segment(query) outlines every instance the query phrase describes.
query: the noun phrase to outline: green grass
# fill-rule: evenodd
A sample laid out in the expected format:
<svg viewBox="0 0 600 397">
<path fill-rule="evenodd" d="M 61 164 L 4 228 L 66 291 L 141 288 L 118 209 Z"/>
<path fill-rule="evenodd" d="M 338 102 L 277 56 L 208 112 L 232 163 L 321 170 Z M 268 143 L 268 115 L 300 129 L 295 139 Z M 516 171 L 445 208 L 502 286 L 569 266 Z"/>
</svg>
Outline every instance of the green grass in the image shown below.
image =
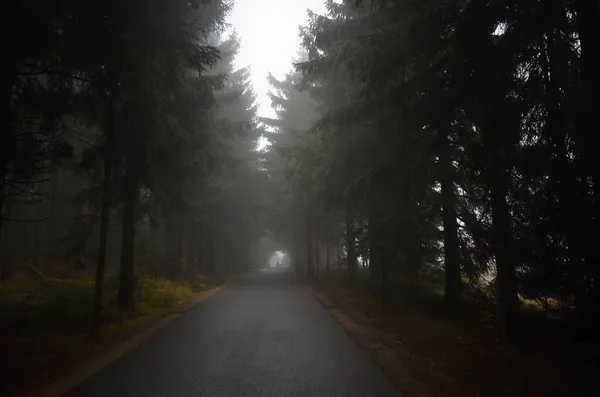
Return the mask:
<svg viewBox="0 0 600 397">
<path fill-rule="evenodd" d="M 43 382 L 40 378 L 49 378 L 76 365 L 83 360 L 106 349 L 118 336 L 134 334 L 138 327 L 168 311 L 193 300 L 203 291 L 220 284 L 221 280 L 195 275 L 186 280 L 169 280 L 142 274 L 137 275 L 135 295 L 136 311 L 132 313 L 118 311 L 116 301 L 118 286 L 118 274 L 109 272 L 105 279 L 103 294 L 103 328 L 101 337 L 91 337 L 87 335 L 90 325 L 94 283 L 92 275 L 93 269 L 70 273 L 52 268 L 48 273 L 49 277 L 45 280 L 25 274 L 15 274 L 8 282 L 0 283 L 0 349 L 3 353 L 0 357 L 0 367 L 7 368 L 5 372 L 7 382 L 0 383 L 0 395 L 17 395 L 22 388 L 31 383 Z"/>
<path fill-rule="evenodd" d="M 67 334 L 85 332 L 90 322 L 94 283 L 90 278 L 70 279 L 49 278 L 45 280 L 36 279 L 23 274 L 17 274 L 7 282 L 0 284 L 0 317 L 4 331 L 15 330 Z M 131 314 L 120 313 L 116 305 L 116 299 L 118 280 L 116 274 L 108 274 L 105 281 L 103 296 L 103 321 L 108 325 L 131 323 L 137 317 L 143 318 L 157 314 L 192 299 L 196 294 L 208 287 L 202 276 L 196 276 L 189 282 L 175 281 L 141 275 L 137 276 L 137 287 L 135 293 L 137 313 Z"/>
</svg>

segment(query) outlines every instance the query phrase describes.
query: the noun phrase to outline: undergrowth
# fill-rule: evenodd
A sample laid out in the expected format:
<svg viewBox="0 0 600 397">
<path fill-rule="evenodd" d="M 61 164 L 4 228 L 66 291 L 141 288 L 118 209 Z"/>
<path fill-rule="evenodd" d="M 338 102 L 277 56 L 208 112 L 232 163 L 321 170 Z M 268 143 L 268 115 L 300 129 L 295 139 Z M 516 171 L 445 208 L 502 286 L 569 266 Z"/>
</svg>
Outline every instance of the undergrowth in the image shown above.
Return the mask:
<svg viewBox="0 0 600 397">
<path fill-rule="evenodd" d="M 90 322 L 94 283 L 93 278 L 86 274 L 78 274 L 77 277 L 64 278 L 50 277 L 43 279 L 25 274 L 16 274 L 8 282 L 0 283 L 0 331 L 33 331 L 41 333 L 54 333 L 67 334 L 84 332 L 88 329 Z M 110 272 L 105 279 L 103 293 L 103 321 L 105 325 L 135 325 L 137 317 L 141 319 L 158 314 L 192 299 L 198 293 L 210 286 L 202 275 L 196 275 L 188 281 L 159 278 L 141 274 L 136 274 L 136 313 L 120 313 L 116 304 L 118 285 L 118 274 Z"/>
<path fill-rule="evenodd" d="M 494 321 L 495 308 L 485 296 L 481 302 L 471 298 L 460 309 L 450 311 L 443 303 L 443 283 L 434 280 L 427 280 L 419 285 L 419 299 L 408 304 L 405 299 L 407 284 L 401 274 L 394 275 L 390 281 L 390 288 L 393 292 L 390 307 L 386 310 L 381 309 L 379 297 L 371 291 L 368 272 L 360 271 L 356 276 L 354 282 L 350 282 L 346 268 L 320 273 L 318 289 L 337 302 L 353 317 L 394 338 L 410 355 L 409 365 L 415 377 L 431 388 L 434 396 L 456 396 L 469 397 L 526 395 L 530 396 L 571 395 L 576 386 L 583 391 L 578 395 L 588 395 L 594 384 L 590 370 L 593 366 L 594 356 L 590 353 L 591 345 L 574 342 L 564 328 L 560 328 L 563 332 L 553 335 L 540 330 L 552 328 L 546 323 L 542 328 L 537 324 L 543 307 L 525 300 L 522 321 L 527 332 L 518 346 L 499 345 Z M 547 378 L 555 380 L 552 384 L 545 382 Z M 568 367 L 563 366 L 565 362 L 571 363 Z"/>
<path fill-rule="evenodd" d="M 121 312 L 117 307 L 118 273 L 109 271 L 104 281 L 102 317 L 103 323 L 101 336 L 92 338 L 87 334 L 90 326 L 94 283 L 93 268 L 68 271 L 61 265 L 47 267 L 44 277 L 19 272 L 6 282 L 0 283 L 0 367 L 4 368 L 5 382 L 0 382 L 0 395 L 17 396 L 33 382 L 38 383 L 50 382 L 56 377 L 60 377 L 87 358 L 101 353 L 121 336 L 133 335 L 140 326 L 171 309 L 193 300 L 202 291 L 220 284 L 221 280 L 199 275 L 189 275 L 176 280 L 171 280 L 154 276 L 137 271 L 135 292 L 136 312 Z"/>
</svg>

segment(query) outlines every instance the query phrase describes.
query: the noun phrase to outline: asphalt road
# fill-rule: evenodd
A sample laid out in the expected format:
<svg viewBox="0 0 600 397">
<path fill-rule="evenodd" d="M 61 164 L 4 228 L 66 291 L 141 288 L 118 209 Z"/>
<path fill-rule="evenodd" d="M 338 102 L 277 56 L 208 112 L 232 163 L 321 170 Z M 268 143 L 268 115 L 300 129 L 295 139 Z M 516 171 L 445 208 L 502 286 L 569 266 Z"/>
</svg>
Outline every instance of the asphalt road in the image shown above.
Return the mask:
<svg viewBox="0 0 600 397">
<path fill-rule="evenodd" d="M 300 287 L 289 282 L 289 276 L 280 271 L 273 270 L 255 273 L 239 279 L 182 316 L 142 345 L 68 393 L 68 397 L 187 397 L 215 396 L 232 397 L 336 396 L 345 397 L 365 396 L 382 397 L 402 396 L 394 386 L 311 295 Z"/>
</svg>

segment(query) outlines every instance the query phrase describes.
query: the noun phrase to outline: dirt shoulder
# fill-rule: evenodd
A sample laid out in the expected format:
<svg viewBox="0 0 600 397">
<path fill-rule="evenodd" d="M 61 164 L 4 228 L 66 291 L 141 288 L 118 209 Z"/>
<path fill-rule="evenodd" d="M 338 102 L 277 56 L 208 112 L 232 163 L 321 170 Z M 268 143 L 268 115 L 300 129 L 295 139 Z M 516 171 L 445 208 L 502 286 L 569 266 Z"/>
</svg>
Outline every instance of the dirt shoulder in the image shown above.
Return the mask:
<svg viewBox="0 0 600 397">
<path fill-rule="evenodd" d="M 593 374 L 598 359 L 575 351 L 573 346 L 558 349 L 555 345 L 528 345 L 527 349 L 509 348 L 498 343 L 492 332 L 481 327 L 463 326 L 426 315 L 404 312 L 385 312 L 365 303 L 359 298 L 354 298 L 326 286 L 311 285 L 306 287 L 397 386 L 406 397 L 496 397 L 521 396 L 542 397 L 574 395 L 581 396 L 592 396 L 597 388 Z"/>
<path fill-rule="evenodd" d="M 29 376 L 26 384 L 19 380 L 12 380 L 19 384 L 14 386 L 14 395 L 20 397 L 59 397 L 149 339 L 157 332 L 168 325 L 184 313 L 224 288 L 227 284 L 223 284 L 200 293 L 192 300 L 148 319 L 122 333 L 112 333 L 108 336 L 98 337 L 90 337 L 86 335 L 78 335 L 66 337 L 49 337 L 45 339 L 32 341 L 26 335 L 20 340 L 12 340 L 11 347 L 14 351 L 25 355 L 28 359 L 37 361 L 31 365 L 37 370 Z"/>
</svg>

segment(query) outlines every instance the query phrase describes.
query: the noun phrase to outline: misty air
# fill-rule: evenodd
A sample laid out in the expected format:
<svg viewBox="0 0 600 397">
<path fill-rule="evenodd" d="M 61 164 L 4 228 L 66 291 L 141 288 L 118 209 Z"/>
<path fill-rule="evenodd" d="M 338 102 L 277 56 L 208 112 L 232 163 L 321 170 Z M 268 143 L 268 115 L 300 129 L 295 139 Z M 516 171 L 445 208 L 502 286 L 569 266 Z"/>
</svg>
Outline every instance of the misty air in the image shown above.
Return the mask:
<svg viewBox="0 0 600 397">
<path fill-rule="evenodd" d="M 6 122 L 0 133 L 0 397 L 505 397 L 600 396 L 597 378 L 600 359 L 600 256 L 597 249 L 600 226 L 600 175 L 595 153 L 599 136 L 595 115 L 600 109 L 600 8 L 598 0 L 420 0 L 10 0 L 4 5 Z"/>
</svg>

